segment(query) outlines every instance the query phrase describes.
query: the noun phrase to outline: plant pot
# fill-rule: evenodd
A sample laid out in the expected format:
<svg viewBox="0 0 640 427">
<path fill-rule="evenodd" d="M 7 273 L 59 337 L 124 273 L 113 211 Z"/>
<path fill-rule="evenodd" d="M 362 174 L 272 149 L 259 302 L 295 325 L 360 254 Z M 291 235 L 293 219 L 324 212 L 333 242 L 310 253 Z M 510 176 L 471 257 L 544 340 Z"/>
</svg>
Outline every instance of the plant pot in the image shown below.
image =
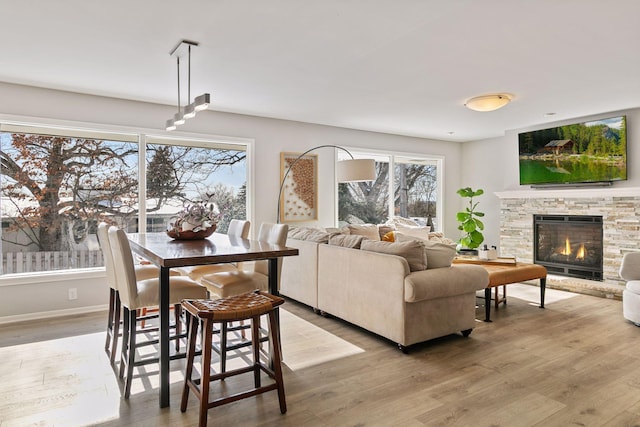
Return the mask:
<svg viewBox="0 0 640 427">
<path fill-rule="evenodd" d="M 478 250 L 476 249 L 462 248 L 457 249 L 457 251 L 458 255 L 472 256 L 478 256 Z"/>
</svg>

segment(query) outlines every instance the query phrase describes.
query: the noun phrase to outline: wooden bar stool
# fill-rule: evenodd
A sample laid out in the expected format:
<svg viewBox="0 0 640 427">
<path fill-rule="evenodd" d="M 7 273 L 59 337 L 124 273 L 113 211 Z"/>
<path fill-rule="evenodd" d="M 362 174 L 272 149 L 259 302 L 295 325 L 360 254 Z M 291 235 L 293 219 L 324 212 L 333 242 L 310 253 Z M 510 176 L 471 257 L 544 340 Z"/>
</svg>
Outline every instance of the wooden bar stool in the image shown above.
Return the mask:
<svg viewBox="0 0 640 427">
<path fill-rule="evenodd" d="M 280 341 L 275 313 L 276 307 L 284 303 L 283 299 L 265 292 L 257 290 L 256 291 L 214 300 L 186 300 L 182 301 L 188 320 L 188 340 L 186 372 L 181 404 L 181 411 L 186 412 L 190 388 L 200 400 L 199 426 L 206 426 L 208 409 L 273 390 L 277 389 L 281 414 L 287 413 L 281 363 Z M 213 327 L 214 323 L 221 323 L 224 327 L 228 322 L 251 320 L 251 333 L 253 358 L 252 365 L 211 375 L 211 359 Z M 222 397 L 209 401 L 210 382 L 249 372 L 254 373 L 254 388 L 246 391 Z M 260 361 L 260 341 L 259 318 L 266 313 L 269 317 L 269 330 L 270 352 L 273 369 Z M 202 340 L 201 379 L 192 380 L 193 365 L 196 352 L 197 333 L 199 322 L 203 322 Z M 260 376 L 261 370 L 276 382 L 262 387 Z M 221 336 L 221 346 L 225 345 L 225 337 Z"/>
</svg>

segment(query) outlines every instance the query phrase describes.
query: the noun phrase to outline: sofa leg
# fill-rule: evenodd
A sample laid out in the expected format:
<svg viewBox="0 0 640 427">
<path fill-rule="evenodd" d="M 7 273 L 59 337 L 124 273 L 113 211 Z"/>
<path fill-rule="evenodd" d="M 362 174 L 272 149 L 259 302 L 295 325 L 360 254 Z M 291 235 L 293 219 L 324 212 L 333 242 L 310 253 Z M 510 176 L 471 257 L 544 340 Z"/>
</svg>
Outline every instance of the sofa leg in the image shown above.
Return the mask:
<svg viewBox="0 0 640 427">
<path fill-rule="evenodd" d="M 468 329 L 461 331 L 461 332 L 464 337 L 468 337 L 471 333 L 473 329 Z"/>
<path fill-rule="evenodd" d="M 398 344 L 398 347 L 400 351 L 404 354 L 408 354 L 408 347 L 401 344 Z"/>
</svg>

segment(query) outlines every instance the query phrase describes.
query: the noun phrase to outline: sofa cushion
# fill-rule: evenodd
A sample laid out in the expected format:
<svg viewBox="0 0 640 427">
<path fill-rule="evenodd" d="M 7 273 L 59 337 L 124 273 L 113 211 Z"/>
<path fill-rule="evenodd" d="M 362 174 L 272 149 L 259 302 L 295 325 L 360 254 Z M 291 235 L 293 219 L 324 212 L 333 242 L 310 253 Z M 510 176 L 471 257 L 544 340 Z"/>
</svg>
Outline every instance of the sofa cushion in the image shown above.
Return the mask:
<svg viewBox="0 0 640 427">
<path fill-rule="evenodd" d="M 420 242 L 415 240 L 404 242 L 394 242 L 396 243 L 368 240 L 363 240 L 361 244 L 361 250 L 388 254 L 393 255 L 400 256 L 406 259 L 409 265 L 410 271 L 416 271 L 425 270 L 427 266 L 424 245 Z"/>
<path fill-rule="evenodd" d="M 456 255 L 456 247 L 450 244 L 441 243 L 437 241 L 427 240 L 403 234 L 398 231 L 395 235 L 395 239 L 397 242 L 416 241 L 422 242 L 425 248 L 427 269 L 430 269 L 447 267 L 451 266 L 452 262 Z"/>
<path fill-rule="evenodd" d="M 348 226 L 351 235 L 361 235 L 366 237 L 367 239 L 380 241 L 380 236 L 377 225 L 373 224 L 349 224 Z"/>
<path fill-rule="evenodd" d="M 330 237 L 328 243 L 329 245 L 347 247 L 347 248 L 360 249 L 362 241 L 367 238 L 360 235 L 350 235 L 338 234 Z"/>
<path fill-rule="evenodd" d="M 296 228 L 288 233 L 288 237 L 293 239 L 310 241 L 318 243 L 328 243 L 329 239 L 334 233 L 329 233 L 322 230 L 310 228 Z"/>
</svg>

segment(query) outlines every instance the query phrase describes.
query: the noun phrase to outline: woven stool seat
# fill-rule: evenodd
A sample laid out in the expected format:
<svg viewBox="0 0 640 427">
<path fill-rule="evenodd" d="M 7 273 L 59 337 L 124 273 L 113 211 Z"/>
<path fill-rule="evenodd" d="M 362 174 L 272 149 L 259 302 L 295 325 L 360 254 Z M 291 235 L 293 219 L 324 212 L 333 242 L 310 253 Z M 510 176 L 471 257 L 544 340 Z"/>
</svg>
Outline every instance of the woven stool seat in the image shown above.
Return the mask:
<svg viewBox="0 0 640 427">
<path fill-rule="evenodd" d="M 280 342 L 275 312 L 277 307 L 284 303 L 284 299 L 262 291 L 256 291 L 214 300 L 187 300 L 181 301 L 188 318 L 188 339 L 187 360 L 181 406 L 181 411 L 185 412 L 187 407 L 189 392 L 192 391 L 200 401 L 199 427 L 206 426 L 208 409 L 273 390 L 277 390 L 281 414 L 286 412 L 286 406 L 281 361 Z M 211 360 L 213 323 L 221 323 L 221 350 L 226 348 L 226 323 L 249 319 L 251 321 L 251 341 L 253 360 L 251 365 L 227 371 L 223 367 L 221 373 L 211 375 Z M 209 401 L 210 382 L 246 373 L 253 373 L 255 388 Z M 271 367 L 260 360 L 260 319 L 261 315 L 268 315 L 269 327 L 268 333 L 270 344 Z M 201 379 L 192 379 L 198 328 L 202 321 L 202 342 Z M 261 385 L 260 371 L 266 374 L 275 382 L 268 385 Z M 226 356 L 221 351 L 221 367 Z"/>
<path fill-rule="evenodd" d="M 215 321 L 236 321 L 248 319 L 268 313 L 276 307 L 284 303 L 284 299 L 272 295 L 265 292 L 252 292 L 214 300 L 191 300 L 183 301 L 184 307 L 188 312 L 197 317 L 202 319 L 206 318 Z"/>
</svg>

